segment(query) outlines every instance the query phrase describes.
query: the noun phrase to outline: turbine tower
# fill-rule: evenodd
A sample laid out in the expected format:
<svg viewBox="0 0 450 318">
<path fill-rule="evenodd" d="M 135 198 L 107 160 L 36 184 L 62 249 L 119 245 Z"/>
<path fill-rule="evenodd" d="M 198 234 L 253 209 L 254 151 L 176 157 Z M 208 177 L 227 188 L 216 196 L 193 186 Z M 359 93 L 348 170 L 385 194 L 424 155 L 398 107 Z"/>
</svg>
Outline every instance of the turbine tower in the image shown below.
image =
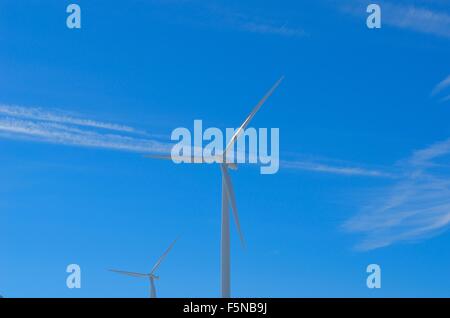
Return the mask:
<svg viewBox="0 0 450 318">
<path fill-rule="evenodd" d="M 235 195 L 228 168 L 236 170 L 238 166 L 234 163 L 228 163 L 226 159 L 227 155 L 234 146 L 236 141 L 244 131 L 260 108 L 273 93 L 285 77 L 281 77 L 258 103 L 239 128 L 235 132 L 226 147 L 223 153 L 213 157 L 214 161 L 220 165 L 222 179 L 221 183 L 222 187 L 221 222 L 221 292 L 222 298 L 230 298 L 231 294 L 230 263 L 230 204 L 233 214 L 235 223 L 242 245 L 245 246 L 244 238 L 241 230 L 238 213 Z M 205 157 L 199 158 L 194 155 L 189 157 L 177 156 L 176 159 L 180 159 L 187 163 L 202 164 L 213 161 L 205 161 Z M 173 160 L 172 156 L 162 155 L 146 155 L 147 158 Z"/>
<path fill-rule="evenodd" d="M 154 265 L 150 272 L 148 273 L 141 273 L 124 271 L 111 269 L 109 271 L 117 273 L 128 276 L 144 278 L 148 278 L 150 282 L 150 298 L 156 298 L 156 290 L 155 283 L 154 281 L 159 279 L 159 276 L 155 275 L 156 270 L 158 269 L 161 263 L 171 250 L 178 239 L 176 239 L 161 256 Z"/>
</svg>

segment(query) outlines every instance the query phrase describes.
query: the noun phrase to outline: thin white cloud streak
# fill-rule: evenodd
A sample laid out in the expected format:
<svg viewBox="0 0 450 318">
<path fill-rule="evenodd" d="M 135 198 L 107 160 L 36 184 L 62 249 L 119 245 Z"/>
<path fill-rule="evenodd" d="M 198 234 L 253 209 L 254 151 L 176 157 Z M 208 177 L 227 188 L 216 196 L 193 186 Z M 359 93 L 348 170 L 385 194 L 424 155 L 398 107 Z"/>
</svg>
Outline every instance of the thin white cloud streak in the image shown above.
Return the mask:
<svg viewBox="0 0 450 318">
<path fill-rule="evenodd" d="M 148 152 L 159 153 L 170 150 L 170 144 L 147 138 L 146 133 L 132 127 L 77 117 L 68 115 L 60 111 L 51 111 L 40 108 L 31 108 L 19 106 L 10 106 L 0 105 L 0 136 L 4 138 L 15 139 L 22 139 L 66 145 L 109 149 L 144 153 Z"/>
<path fill-rule="evenodd" d="M 23 118 L 27 118 L 33 120 L 54 122 L 88 127 L 99 128 L 123 132 L 136 133 L 144 133 L 129 126 L 115 124 L 92 120 L 90 119 L 83 119 L 68 115 L 60 111 L 47 111 L 41 108 L 25 107 L 10 105 L 6 105 L 0 104 L 0 115 Z"/>
<path fill-rule="evenodd" d="M 450 139 L 449 139 L 415 152 L 410 158 L 402 163 L 406 173 L 394 184 L 376 193 L 370 203 L 363 207 L 360 214 L 354 217 L 344 224 L 344 228 L 349 231 L 360 233 L 365 237 L 356 248 L 362 250 L 370 250 L 388 246 L 398 242 L 406 241 L 414 241 L 434 235 L 448 228 L 450 224 L 450 173 L 448 165 L 442 164 L 437 160 L 447 162 L 450 158 Z"/>
<path fill-rule="evenodd" d="M 262 34 L 263 35 L 273 35 L 285 37 L 303 37 L 308 35 L 303 29 L 294 27 L 288 27 L 288 22 L 281 23 L 278 21 L 269 20 L 238 12 L 234 11 L 222 6 L 215 5 L 213 6 L 209 5 L 205 7 L 209 14 L 215 17 L 212 21 L 213 23 L 217 23 L 227 27 L 246 32 Z"/>
<path fill-rule="evenodd" d="M 308 171 L 331 174 L 351 176 L 363 176 L 370 177 L 391 178 L 395 178 L 396 175 L 385 171 L 363 168 L 365 167 L 353 166 L 348 166 L 350 165 L 342 166 L 332 165 L 319 162 L 309 161 L 283 161 L 280 163 L 282 168 L 301 170 Z"/>
<path fill-rule="evenodd" d="M 450 75 L 436 85 L 433 89 L 431 94 L 432 96 L 436 96 L 437 94 L 450 87 Z"/>
<path fill-rule="evenodd" d="M 431 96 L 434 97 L 439 95 L 443 96 L 441 94 L 450 88 L 450 75 L 436 85 L 433 89 L 431 93 Z M 450 101 L 450 95 L 448 95 L 443 97 L 438 100 L 440 103 L 444 103 Z"/>
<path fill-rule="evenodd" d="M 237 31 L 265 35 L 271 35 L 289 38 L 302 37 L 309 35 L 303 29 L 293 26 L 289 26 L 284 19 L 272 19 L 245 13 L 231 8 L 231 6 L 227 6 L 214 2 L 178 1 L 156 1 L 160 5 L 168 6 L 176 4 L 176 8 L 183 6 L 194 8 L 197 15 L 195 15 L 195 21 L 184 16 L 179 23 L 186 23 L 208 27 L 232 29 Z M 175 19 L 172 17 L 171 22 Z"/>
<path fill-rule="evenodd" d="M 122 151 L 142 153 L 169 154 L 173 145 L 171 141 L 164 142 L 146 137 L 150 135 L 143 131 L 144 136 L 140 133 L 141 131 L 132 127 L 100 121 L 96 121 L 75 116 L 69 116 L 60 111 L 56 112 L 39 108 L 30 108 L 19 106 L 4 106 L 0 107 L 0 137 L 11 139 L 17 139 L 58 144 L 69 146 L 77 146 L 108 149 Z M 284 160 L 280 163 L 282 168 L 339 175 L 372 177 L 393 178 L 393 174 L 379 170 L 375 170 L 348 164 L 342 165 L 332 165 L 312 160 Z"/>
<path fill-rule="evenodd" d="M 442 142 L 436 143 L 424 149 L 416 151 L 412 156 L 410 163 L 419 168 L 428 166 L 433 165 L 433 159 L 448 154 L 450 151 L 450 139 Z"/>
<path fill-rule="evenodd" d="M 441 99 L 440 100 L 441 103 L 450 101 L 450 95 L 447 96 Z"/>
<path fill-rule="evenodd" d="M 243 30 L 249 32 L 263 34 L 272 35 L 276 35 L 286 37 L 302 37 L 307 35 L 305 31 L 301 29 L 288 27 L 285 25 L 280 26 L 273 24 L 264 23 L 248 22 L 243 22 L 236 25 Z"/>
<path fill-rule="evenodd" d="M 225 7 L 216 6 L 208 6 L 210 13 L 217 16 L 220 22 L 232 28 L 246 32 L 255 33 L 265 35 L 272 35 L 290 38 L 299 37 L 304 37 L 308 35 L 302 28 L 291 26 L 289 26 L 287 21 L 280 22 L 280 20 L 268 19 L 245 13 L 231 10 Z"/>
<path fill-rule="evenodd" d="M 423 7 L 419 7 L 408 4 L 395 4 L 385 1 L 381 1 L 377 4 L 380 4 L 382 12 L 382 25 L 386 25 L 409 30 L 426 34 L 429 34 L 441 37 L 450 38 L 450 14 L 446 12 L 433 10 Z M 352 3 L 347 3 L 343 5 L 340 2 L 340 6 L 344 11 L 354 15 L 368 17 L 365 9 L 368 4 L 367 2 L 355 1 Z"/>
<path fill-rule="evenodd" d="M 408 6 L 388 5 L 384 7 L 385 11 L 385 23 L 398 27 L 403 28 L 444 37 L 450 37 L 450 15 L 440 12 L 433 11 L 428 9 L 413 7 L 415 6 Z"/>
<path fill-rule="evenodd" d="M 11 139 L 22 139 L 66 145 L 110 149 L 124 151 L 143 153 L 149 152 L 160 153 L 167 151 L 171 147 L 167 144 L 152 140 L 133 137 L 116 134 L 104 133 L 79 129 L 65 125 L 60 125 L 53 123 L 36 122 L 11 118 L 0 119 L 0 136 Z"/>
</svg>

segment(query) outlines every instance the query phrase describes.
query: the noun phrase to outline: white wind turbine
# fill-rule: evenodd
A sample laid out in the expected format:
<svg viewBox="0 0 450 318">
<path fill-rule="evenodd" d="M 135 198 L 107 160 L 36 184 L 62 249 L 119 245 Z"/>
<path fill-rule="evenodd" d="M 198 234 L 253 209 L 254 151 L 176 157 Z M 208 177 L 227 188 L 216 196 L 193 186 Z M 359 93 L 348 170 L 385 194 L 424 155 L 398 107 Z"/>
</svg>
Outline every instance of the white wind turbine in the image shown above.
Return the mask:
<svg viewBox="0 0 450 318">
<path fill-rule="evenodd" d="M 156 298 L 156 293 L 155 280 L 159 279 L 159 276 L 155 275 L 156 270 L 158 269 L 161 263 L 170 251 L 176 242 L 178 240 L 176 239 L 161 256 L 154 265 L 150 272 L 148 273 L 141 273 L 124 271 L 111 269 L 109 271 L 117 273 L 128 276 L 136 277 L 147 278 L 150 280 L 150 298 Z"/>
<path fill-rule="evenodd" d="M 222 178 L 222 200 L 221 223 L 221 292 L 222 298 L 230 298 L 231 293 L 230 282 L 230 215 L 229 211 L 230 207 L 230 203 L 238 233 L 243 246 L 245 246 L 245 242 L 241 230 L 234 190 L 232 184 L 228 168 L 236 170 L 238 166 L 234 163 L 227 163 L 227 153 L 233 148 L 236 141 L 248 126 L 250 122 L 261 107 L 272 94 L 282 81 L 284 77 L 281 77 L 258 103 L 240 127 L 236 131 L 230 140 L 223 153 L 210 159 L 214 159 L 220 166 Z M 185 162 L 190 163 L 200 164 L 208 162 L 212 162 L 212 160 L 205 161 L 205 157 L 199 158 L 194 155 L 190 157 L 177 156 L 175 159 L 179 159 Z M 147 158 L 173 160 L 172 156 L 158 155 L 146 155 Z"/>
</svg>

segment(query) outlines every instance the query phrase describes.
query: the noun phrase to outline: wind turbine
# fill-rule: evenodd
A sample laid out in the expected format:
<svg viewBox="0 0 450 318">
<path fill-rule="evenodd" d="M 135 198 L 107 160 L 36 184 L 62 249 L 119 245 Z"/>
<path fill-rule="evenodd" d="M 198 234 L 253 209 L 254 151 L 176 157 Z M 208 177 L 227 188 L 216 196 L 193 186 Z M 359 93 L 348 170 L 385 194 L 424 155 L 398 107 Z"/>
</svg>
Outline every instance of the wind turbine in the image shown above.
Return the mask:
<svg viewBox="0 0 450 318">
<path fill-rule="evenodd" d="M 156 290 L 155 283 L 154 281 L 159 279 L 159 276 L 155 275 L 156 270 L 158 269 L 161 263 L 173 247 L 176 242 L 179 239 L 176 239 L 161 256 L 154 265 L 150 272 L 148 273 L 141 273 L 124 271 L 111 269 L 109 271 L 117 273 L 128 276 L 144 278 L 148 278 L 150 282 L 150 298 L 156 298 Z"/>
<path fill-rule="evenodd" d="M 227 163 L 227 154 L 233 147 L 236 141 L 244 131 L 260 108 L 273 93 L 285 77 L 281 77 L 257 104 L 249 115 L 242 124 L 235 132 L 226 147 L 223 153 L 212 158 L 220 165 L 222 178 L 221 185 L 222 183 L 221 228 L 221 292 L 222 298 L 230 298 L 231 294 L 230 273 L 230 212 L 230 203 L 233 214 L 235 223 L 242 244 L 245 248 L 245 243 L 240 224 L 239 219 L 235 195 L 228 168 L 236 170 L 238 166 L 234 163 Z M 176 159 L 183 159 L 183 162 L 199 164 L 210 162 L 210 160 L 206 161 L 204 157 L 199 158 L 194 155 L 189 157 L 177 156 Z M 173 160 L 172 156 L 162 155 L 146 155 L 145 157 L 157 159 Z"/>
</svg>

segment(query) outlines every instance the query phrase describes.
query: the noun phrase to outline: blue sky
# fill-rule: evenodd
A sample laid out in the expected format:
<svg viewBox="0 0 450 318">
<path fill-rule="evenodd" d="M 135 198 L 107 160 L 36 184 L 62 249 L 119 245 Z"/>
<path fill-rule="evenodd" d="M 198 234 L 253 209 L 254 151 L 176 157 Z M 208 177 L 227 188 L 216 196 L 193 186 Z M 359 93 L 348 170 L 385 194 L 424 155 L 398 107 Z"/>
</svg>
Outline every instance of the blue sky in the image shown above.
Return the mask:
<svg viewBox="0 0 450 318">
<path fill-rule="evenodd" d="M 446 0 L 420 1 L 382 1 L 382 29 L 370 31 L 365 25 L 367 1 L 197 1 L 75 1 L 82 9 L 82 30 L 70 30 L 65 26 L 67 1 L 2 1 L 0 5 L 0 172 L 3 181 L 0 185 L 0 294 L 9 297 L 147 297 L 148 282 L 109 273 L 108 268 L 147 272 L 175 237 L 182 236 L 160 268 L 157 289 L 161 297 L 219 297 L 220 171 L 214 166 L 181 166 L 142 158 L 142 153 L 166 151 L 171 131 L 178 127 L 192 127 L 194 119 L 202 119 L 205 126 L 238 127 L 269 87 L 283 74 L 286 79 L 252 122 L 253 127 L 280 127 L 281 170 L 275 175 L 261 175 L 256 167 L 245 166 L 232 173 L 247 249 L 241 249 L 236 231 L 232 228 L 232 295 L 238 297 L 338 297 L 450 296 L 449 254 L 450 190 L 450 3 Z M 367 264 L 378 263 L 382 269 L 382 289 L 370 290 L 365 286 Z M 65 286 L 67 264 L 78 263 L 82 270 L 82 289 L 70 290 Z"/>
</svg>

